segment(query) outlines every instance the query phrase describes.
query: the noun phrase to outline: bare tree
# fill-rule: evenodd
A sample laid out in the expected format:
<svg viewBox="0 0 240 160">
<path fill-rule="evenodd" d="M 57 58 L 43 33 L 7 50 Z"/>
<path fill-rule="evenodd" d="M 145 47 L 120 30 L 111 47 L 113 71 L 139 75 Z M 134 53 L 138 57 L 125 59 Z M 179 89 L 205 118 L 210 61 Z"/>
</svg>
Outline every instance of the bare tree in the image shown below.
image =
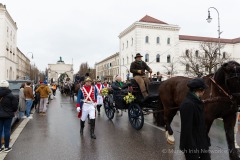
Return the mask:
<svg viewBox="0 0 240 160">
<path fill-rule="evenodd" d="M 195 49 L 187 50 L 180 56 L 180 63 L 185 66 L 186 66 L 186 74 L 194 76 L 200 76 L 204 74 L 209 74 L 213 73 L 213 71 L 217 69 L 217 66 L 222 65 L 225 61 L 229 60 L 230 56 L 228 53 L 224 52 L 221 54 L 219 54 L 219 47 L 218 43 L 212 42 L 202 42 L 200 45 L 200 51 Z M 224 44 L 220 44 L 220 49 L 224 48 L 225 45 Z"/>
<path fill-rule="evenodd" d="M 85 76 L 86 73 L 89 73 L 89 66 L 87 62 L 83 63 L 81 63 L 80 68 L 78 72 L 80 76 Z"/>
<path fill-rule="evenodd" d="M 171 62 L 166 65 L 163 65 L 163 66 L 166 70 L 165 74 L 166 72 L 167 76 L 168 74 L 170 78 L 171 77 L 175 74 L 177 73 L 176 66 L 177 68 L 176 63 L 174 60 L 174 56 L 171 61 Z"/>
</svg>

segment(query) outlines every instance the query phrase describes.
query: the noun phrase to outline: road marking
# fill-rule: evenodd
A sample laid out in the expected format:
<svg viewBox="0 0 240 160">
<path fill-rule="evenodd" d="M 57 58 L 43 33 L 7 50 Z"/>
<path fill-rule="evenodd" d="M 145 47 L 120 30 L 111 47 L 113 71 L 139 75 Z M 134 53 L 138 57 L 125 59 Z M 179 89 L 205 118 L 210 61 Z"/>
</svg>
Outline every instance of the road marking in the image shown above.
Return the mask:
<svg viewBox="0 0 240 160">
<path fill-rule="evenodd" d="M 10 136 L 11 142 L 10 140 L 11 147 L 12 147 L 21 133 L 25 127 L 28 122 L 30 121 L 28 120 L 30 119 L 26 118 L 24 119 L 23 119 L 21 123 L 19 125 L 11 135 L 11 138 Z M 8 153 L 2 152 L 0 155 L 0 159 L 2 160 L 6 157 Z M 35 112 L 35 109 L 33 109 L 33 114 L 31 114 L 32 117 Z"/>
<path fill-rule="evenodd" d="M 164 128 L 155 126 L 156 125 L 151 124 L 147 122 L 144 122 L 144 123 L 149 125 L 164 132 L 166 131 Z"/>
</svg>

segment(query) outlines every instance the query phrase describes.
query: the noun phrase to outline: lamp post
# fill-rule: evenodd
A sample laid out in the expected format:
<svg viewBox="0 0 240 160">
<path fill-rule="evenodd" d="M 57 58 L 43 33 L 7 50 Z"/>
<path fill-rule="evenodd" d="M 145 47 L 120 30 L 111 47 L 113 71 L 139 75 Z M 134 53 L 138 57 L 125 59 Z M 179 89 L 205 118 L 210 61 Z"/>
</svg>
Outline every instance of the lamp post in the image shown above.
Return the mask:
<svg viewBox="0 0 240 160">
<path fill-rule="evenodd" d="M 32 54 L 31 59 L 34 59 L 33 58 L 33 53 L 32 52 L 28 52 L 26 55 L 27 58 L 28 54 Z M 30 71 L 29 78 L 32 79 L 31 76 L 31 60 L 30 61 Z"/>
<path fill-rule="evenodd" d="M 217 29 L 218 33 L 218 43 L 219 57 L 219 59 L 221 54 L 220 49 L 220 36 L 222 32 L 221 33 L 220 26 L 220 19 L 218 10 L 214 7 L 209 7 L 208 10 L 208 18 L 206 19 L 209 24 L 212 20 L 210 13 L 210 9 L 213 9 L 217 12 L 218 16 L 218 31 Z"/>
</svg>

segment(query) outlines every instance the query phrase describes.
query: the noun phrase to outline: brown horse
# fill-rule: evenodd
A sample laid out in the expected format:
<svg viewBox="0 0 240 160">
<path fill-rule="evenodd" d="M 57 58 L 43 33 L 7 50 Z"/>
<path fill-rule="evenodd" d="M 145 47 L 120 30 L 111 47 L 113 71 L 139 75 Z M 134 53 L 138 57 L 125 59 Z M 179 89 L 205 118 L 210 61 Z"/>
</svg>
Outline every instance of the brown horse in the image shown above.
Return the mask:
<svg viewBox="0 0 240 160">
<path fill-rule="evenodd" d="M 234 128 L 236 121 L 236 113 L 238 109 L 238 105 L 240 104 L 240 64 L 234 61 L 231 61 L 224 64 L 217 70 L 215 74 L 203 77 L 205 83 L 209 86 L 206 90 L 203 97 L 204 104 L 205 120 L 208 133 L 213 122 L 217 118 L 222 118 L 224 123 L 224 127 L 228 144 L 229 152 L 230 159 L 235 160 L 240 160 L 238 151 L 235 147 L 234 142 Z M 159 92 L 160 98 L 164 112 L 164 121 L 166 125 L 166 131 L 167 141 L 172 144 L 174 143 L 173 131 L 170 125 L 179 108 L 178 108 L 188 92 L 187 83 L 190 79 L 186 77 L 173 77 L 163 82 L 160 86 Z M 159 118 L 157 115 L 157 122 Z"/>
</svg>

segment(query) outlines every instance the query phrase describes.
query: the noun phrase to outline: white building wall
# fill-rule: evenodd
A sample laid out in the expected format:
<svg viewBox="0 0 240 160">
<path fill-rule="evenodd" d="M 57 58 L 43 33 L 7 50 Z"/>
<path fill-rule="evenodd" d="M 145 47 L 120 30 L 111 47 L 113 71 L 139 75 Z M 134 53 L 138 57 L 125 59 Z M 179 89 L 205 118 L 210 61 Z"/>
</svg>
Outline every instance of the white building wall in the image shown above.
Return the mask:
<svg viewBox="0 0 240 160">
<path fill-rule="evenodd" d="M 17 39 L 16 41 L 17 28 L 16 24 L 11 17 L 7 11 L 5 6 L 0 3 L 0 33 L 1 37 L 0 42 L 0 49 L 1 69 L 6 73 L 1 73 L 0 75 L 0 79 L 16 80 L 17 66 L 17 58 L 16 53 Z"/>
<path fill-rule="evenodd" d="M 132 25 L 132 30 L 125 34 L 121 33 L 119 37 L 121 46 L 120 49 L 120 53 L 121 65 L 125 65 L 121 67 L 121 75 L 123 80 L 126 80 L 126 75 L 128 72 L 126 66 L 130 71 L 130 66 L 131 62 L 135 60 L 134 58 L 137 52 L 143 54 L 143 59 L 145 62 L 145 55 L 149 53 L 149 60 L 147 63 L 152 70 L 154 75 L 158 72 L 163 73 L 167 70 L 162 66 L 168 66 L 167 60 L 167 56 L 170 55 L 171 61 L 175 55 L 179 52 L 179 27 L 175 25 L 150 24 L 138 22 Z M 132 37 L 135 37 L 133 46 L 127 46 L 127 42 L 131 41 Z M 156 57 L 158 53 L 160 56 L 160 62 L 156 62 Z M 147 44 L 145 40 L 146 36 L 150 37 L 149 38 L 149 42 Z M 157 37 L 161 38 L 160 39 L 160 44 L 157 43 Z M 170 44 L 167 44 L 167 39 L 170 38 Z M 122 62 L 124 58 L 124 63 Z M 127 59 L 129 59 L 128 64 Z M 129 75 L 132 77 L 132 74 Z M 130 28 L 126 29 L 127 30 Z"/>
</svg>

